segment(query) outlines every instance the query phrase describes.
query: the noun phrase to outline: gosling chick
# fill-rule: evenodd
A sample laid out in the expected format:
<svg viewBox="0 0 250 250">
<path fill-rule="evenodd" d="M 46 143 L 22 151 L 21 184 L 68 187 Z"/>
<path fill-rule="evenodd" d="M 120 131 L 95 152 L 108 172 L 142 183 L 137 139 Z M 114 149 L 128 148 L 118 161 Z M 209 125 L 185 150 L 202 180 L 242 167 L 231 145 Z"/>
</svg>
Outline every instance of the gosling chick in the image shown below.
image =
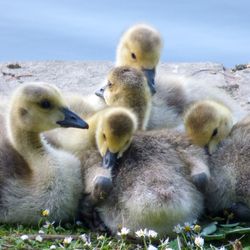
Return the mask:
<svg viewBox="0 0 250 250">
<path fill-rule="evenodd" d="M 83 175 L 85 179 L 85 193 L 91 194 L 89 199 L 93 199 L 92 204 L 96 203 L 100 200 L 104 199 L 107 195 L 112 185 L 111 176 L 111 172 L 116 163 L 117 159 L 121 158 L 123 154 L 130 145 L 133 135 L 137 128 L 137 122 L 136 117 L 132 112 L 125 108 L 119 107 L 110 107 L 97 112 L 87 119 L 89 126 L 88 130 L 69 129 L 61 132 L 59 140 L 60 144 L 58 147 L 67 151 L 75 155 L 81 162 L 92 161 L 88 156 L 90 151 L 98 148 L 99 154 L 93 157 L 101 161 L 100 154 L 102 158 L 102 166 L 99 164 L 97 168 L 87 167 L 83 167 Z M 47 135 L 46 140 L 51 143 L 49 135 Z M 102 182 L 103 184 L 103 190 L 102 187 Z"/>
<path fill-rule="evenodd" d="M 207 147 L 209 154 L 214 153 L 219 143 L 228 136 L 233 126 L 233 119 L 231 111 L 227 107 L 222 104 L 213 101 L 208 100 L 202 101 L 196 103 L 188 109 L 184 117 L 184 121 L 186 132 L 191 139 L 193 143 L 199 146 L 203 147 Z"/>
<path fill-rule="evenodd" d="M 148 25 L 144 24 L 139 24 L 131 27 L 123 34 L 118 45 L 116 55 L 116 66 L 130 66 L 142 70 L 147 78 L 150 89 L 152 94 L 156 92 L 154 79 L 155 77 L 156 66 L 159 61 L 161 52 L 163 45 L 162 39 L 160 33 L 154 28 Z"/>
<path fill-rule="evenodd" d="M 103 97 L 105 101 L 108 106 L 122 106 L 130 109 L 137 115 L 138 121 L 138 128 L 143 130 L 148 129 L 154 129 L 164 127 L 173 127 L 179 123 L 177 122 L 181 119 L 174 109 L 165 105 L 162 103 L 163 99 L 155 99 L 155 95 L 153 98 L 155 101 L 152 107 L 152 99 L 147 82 L 145 77 L 141 71 L 131 67 L 125 66 L 113 68 L 109 73 L 107 79 L 107 84 L 96 93 L 98 96 Z M 178 99 L 178 95 L 174 96 Z"/>
<path fill-rule="evenodd" d="M 229 136 L 225 138 L 218 149 L 210 157 L 209 163 L 211 176 L 205 196 L 206 200 L 206 206 L 209 212 L 215 213 L 226 208 L 231 208 L 234 203 L 242 204 L 243 203 L 248 206 L 248 211 L 246 214 L 245 209 L 234 207 L 234 213 L 236 216 L 244 221 L 250 221 L 250 188 L 249 190 L 250 182 L 250 170 L 249 166 L 250 156 L 250 117 L 249 114 L 246 118 L 234 125 Z"/>
<path fill-rule="evenodd" d="M 122 226 L 129 228 L 133 232 L 142 228 L 149 228 L 158 232 L 161 236 L 172 233 L 173 228 L 176 224 L 194 220 L 200 215 L 203 209 L 202 195 L 193 184 L 190 175 L 190 169 L 186 162 L 181 156 L 183 151 L 195 158 L 198 154 L 199 158 L 198 161 L 205 165 L 207 157 L 204 150 L 191 144 L 189 140 L 184 136 L 174 131 L 161 130 L 163 131 L 137 132 L 134 136 L 131 145 L 120 160 L 118 165 L 113 172 L 113 188 L 108 198 L 96 207 L 106 226 L 114 233 Z M 91 163 L 91 167 L 100 165 L 98 161 Z M 84 163 L 87 168 L 89 163 Z M 96 154 L 93 150 L 91 153 Z"/>
<path fill-rule="evenodd" d="M 112 107 L 99 112 L 89 119 L 88 120 L 90 127 L 93 124 L 91 133 L 93 133 L 91 136 L 93 143 L 92 147 L 88 147 L 88 150 L 79 150 L 80 146 L 73 151 L 77 150 L 83 166 L 83 176 L 85 176 L 85 197 L 82 201 L 81 206 L 81 215 L 85 221 L 86 217 L 92 219 L 93 211 L 94 207 L 103 202 L 108 196 L 113 188 L 112 177 L 114 169 L 117 167 L 117 161 L 121 159 L 124 153 L 130 145 L 134 133 L 137 128 L 137 123 L 135 115 L 127 109 L 118 107 Z M 92 153 L 95 152 L 94 148 L 98 149 L 98 153 Z M 100 163 L 102 156 L 102 167 Z M 92 226 L 91 220 L 89 223 Z M 97 162 L 100 164 L 95 164 Z M 80 136 L 78 138 L 79 141 Z"/>
<path fill-rule="evenodd" d="M 65 103 L 58 89 L 51 85 L 44 83 L 27 83 L 16 89 L 11 99 L 9 109 L 7 116 L 6 128 L 7 132 L 5 136 L 1 138 L 0 145 L 0 223 L 9 223 L 36 224 L 41 220 L 41 209 L 47 209 L 50 211 L 49 218 L 56 222 L 73 220 L 77 216 L 78 205 L 82 194 L 83 184 L 81 174 L 80 162 L 72 155 L 63 151 L 57 150 L 44 142 L 40 137 L 40 133 L 54 128 L 63 127 L 88 128 L 88 124 L 67 108 Z"/>
</svg>

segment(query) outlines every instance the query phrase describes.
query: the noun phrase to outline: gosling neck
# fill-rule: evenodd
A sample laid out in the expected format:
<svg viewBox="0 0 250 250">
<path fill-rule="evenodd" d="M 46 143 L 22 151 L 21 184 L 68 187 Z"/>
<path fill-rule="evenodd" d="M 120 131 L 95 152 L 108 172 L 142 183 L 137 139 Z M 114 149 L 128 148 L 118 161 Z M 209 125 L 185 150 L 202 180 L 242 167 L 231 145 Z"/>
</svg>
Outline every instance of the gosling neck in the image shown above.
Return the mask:
<svg viewBox="0 0 250 250">
<path fill-rule="evenodd" d="M 10 114 L 8 122 L 8 135 L 11 143 L 14 148 L 22 155 L 24 159 L 28 161 L 28 162 L 36 156 L 40 156 L 42 157 L 44 150 L 45 150 L 41 141 L 40 134 L 40 133 L 23 129 L 19 124 L 19 122 L 16 118 L 15 115 L 10 112 Z"/>
<path fill-rule="evenodd" d="M 138 129 L 141 130 L 146 130 L 148 123 L 150 115 L 152 103 L 151 98 L 151 96 L 145 97 L 143 94 L 143 93 L 134 98 L 134 95 L 132 99 L 124 100 L 124 106 L 128 107 L 130 109 L 136 114 L 138 121 Z"/>
</svg>

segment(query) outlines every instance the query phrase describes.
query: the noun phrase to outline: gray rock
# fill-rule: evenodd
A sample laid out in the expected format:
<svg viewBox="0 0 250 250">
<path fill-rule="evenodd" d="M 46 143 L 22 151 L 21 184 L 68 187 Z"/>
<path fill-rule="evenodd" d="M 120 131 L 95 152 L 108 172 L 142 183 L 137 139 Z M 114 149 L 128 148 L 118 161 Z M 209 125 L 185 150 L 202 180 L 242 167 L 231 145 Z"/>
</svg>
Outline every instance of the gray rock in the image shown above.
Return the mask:
<svg viewBox="0 0 250 250">
<path fill-rule="evenodd" d="M 65 91 L 77 91 L 78 93 L 87 94 L 93 93 L 102 83 L 106 75 L 113 65 L 113 62 L 94 61 L 87 62 L 77 61 L 43 61 L 41 62 L 12 62 L 0 63 L 0 93 L 4 95 L 9 95 L 16 86 L 26 81 L 45 81 L 55 84 L 61 89 Z M 161 63 L 158 69 L 158 73 L 164 72 L 187 76 L 221 88 L 227 92 L 236 100 L 237 100 L 244 109 L 250 111 L 250 68 L 233 71 L 230 69 L 225 69 L 222 64 L 207 62 L 200 63 Z"/>
</svg>

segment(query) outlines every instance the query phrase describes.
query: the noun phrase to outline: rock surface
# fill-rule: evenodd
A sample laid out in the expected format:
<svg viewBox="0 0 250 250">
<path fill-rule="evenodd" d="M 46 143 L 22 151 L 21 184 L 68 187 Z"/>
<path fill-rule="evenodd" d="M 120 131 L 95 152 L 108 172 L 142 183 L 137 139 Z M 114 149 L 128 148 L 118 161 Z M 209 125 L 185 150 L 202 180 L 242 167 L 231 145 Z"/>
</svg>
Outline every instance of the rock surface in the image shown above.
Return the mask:
<svg viewBox="0 0 250 250">
<path fill-rule="evenodd" d="M 5 96 L 11 94 L 11 91 L 18 85 L 26 81 L 44 81 L 55 84 L 60 88 L 66 91 L 71 91 L 86 94 L 94 93 L 104 80 L 106 75 L 113 65 L 113 62 L 103 62 L 61 61 L 44 61 L 40 62 L 12 62 L 0 63 L 0 94 Z M 227 92 L 246 110 L 250 111 L 250 68 L 246 68 L 242 70 L 225 69 L 223 65 L 216 63 L 205 62 L 203 63 L 181 63 L 175 64 L 165 63 L 161 63 L 158 69 L 158 73 L 162 72 L 173 73 L 180 75 L 187 76 L 207 82 L 225 90 Z"/>
</svg>

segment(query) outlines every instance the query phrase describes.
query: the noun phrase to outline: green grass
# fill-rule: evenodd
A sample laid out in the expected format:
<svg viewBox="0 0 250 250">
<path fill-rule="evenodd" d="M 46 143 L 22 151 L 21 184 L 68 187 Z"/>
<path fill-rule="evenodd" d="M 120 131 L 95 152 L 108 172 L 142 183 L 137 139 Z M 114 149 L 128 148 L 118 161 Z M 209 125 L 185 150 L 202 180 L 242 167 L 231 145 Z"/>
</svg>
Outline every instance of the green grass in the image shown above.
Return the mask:
<svg viewBox="0 0 250 250">
<path fill-rule="evenodd" d="M 35 227 L 18 225 L 0 225 L 0 249 L 49 249 L 53 244 L 58 249 L 100 249 L 104 250 L 123 249 L 147 249 L 151 243 L 157 249 L 165 249 L 169 248 L 176 249 L 196 249 L 209 249 L 214 250 L 224 246 L 228 249 L 234 249 L 233 247 L 238 239 L 245 250 L 250 249 L 250 227 L 244 224 L 235 223 L 233 224 L 220 224 L 211 222 L 201 227 L 187 224 L 178 227 L 177 230 L 176 237 L 164 245 L 163 241 L 153 237 L 143 236 L 140 238 L 136 237 L 128 239 L 127 236 L 119 237 L 110 237 L 104 234 L 92 233 L 88 230 L 78 223 L 73 225 L 69 224 L 63 226 L 55 226 L 51 224 L 47 224 L 44 228 L 45 223 L 41 222 L 39 226 Z M 203 248 L 199 248 L 195 243 L 195 238 L 200 235 L 205 241 Z M 72 240 L 69 244 L 65 243 L 65 238 L 70 236 Z M 24 240 L 20 237 L 24 235 L 28 235 L 28 239 Z M 36 236 L 41 235 L 40 239 Z"/>
</svg>

